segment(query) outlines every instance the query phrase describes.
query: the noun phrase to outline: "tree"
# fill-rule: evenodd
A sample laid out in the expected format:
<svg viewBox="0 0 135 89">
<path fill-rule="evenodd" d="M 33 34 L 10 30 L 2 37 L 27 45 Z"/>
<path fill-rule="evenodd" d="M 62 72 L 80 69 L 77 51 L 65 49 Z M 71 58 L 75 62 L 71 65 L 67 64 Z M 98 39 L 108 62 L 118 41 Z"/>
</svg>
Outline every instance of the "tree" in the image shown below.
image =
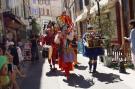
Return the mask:
<svg viewBox="0 0 135 89">
<path fill-rule="evenodd" d="M 110 15 L 110 13 L 101 14 L 103 13 L 100 14 L 102 15 L 98 16 L 96 15 L 95 17 L 91 18 L 91 23 L 95 25 L 96 28 L 97 26 L 96 30 L 97 28 L 102 35 L 102 37 L 106 38 L 105 39 L 104 42 L 105 40 L 105 45 L 106 47 L 110 46 L 111 41 L 113 38 L 114 33 L 115 35 L 115 24 L 113 20 L 111 20 Z M 104 12 L 104 11 L 106 8 L 107 7 L 103 7 L 101 10 L 101 12 Z M 100 23 L 100 28 L 98 27 L 99 25 Z M 100 18 L 100 22 L 99 24 L 99 20 Z"/>
</svg>

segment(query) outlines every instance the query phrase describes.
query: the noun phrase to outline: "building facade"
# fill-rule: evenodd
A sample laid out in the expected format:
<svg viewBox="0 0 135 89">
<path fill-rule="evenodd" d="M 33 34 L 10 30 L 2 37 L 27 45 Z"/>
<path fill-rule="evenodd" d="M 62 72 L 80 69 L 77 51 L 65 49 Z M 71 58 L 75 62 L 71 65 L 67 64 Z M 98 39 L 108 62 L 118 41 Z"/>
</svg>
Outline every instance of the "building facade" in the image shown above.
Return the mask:
<svg viewBox="0 0 135 89">
<path fill-rule="evenodd" d="M 75 18 L 74 24 L 75 23 L 76 25 L 78 30 L 78 34 L 80 38 L 86 30 L 87 28 L 87 24 L 91 24 L 96 25 L 95 27 L 98 27 L 101 23 L 101 26 L 107 23 L 108 22 L 102 22 L 105 20 L 111 21 L 112 27 L 112 28 L 107 27 L 105 28 L 109 30 L 113 30 L 114 34 L 113 32 L 112 39 L 112 43 L 119 44 L 123 44 L 124 40 L 123 41 L 123 36 L 128 36 L 129 33 L 128 28 L 128 21 L 132 18 L 134 18 L 135 14 L 135 6 L 133 4 L 134 0 L 75 0 L 74 3 L 75 12 L 74 13 L 71 9 L 71 14 L 74 14 L 74 18 L 72 15 L 73 20 Z M 98 19 L 100 18 L 101 21 L 98 21 L 94 23 L 93 22 L 99 14 L 100 14 L 100 17 Z M 106 29 L 104 28 L 102 27 L 101 29 Z M 98 6 L 99 3 L 99 8 Z"/>
<path fill-rule="evenodd" d="M 17 37 L 18 33 L 20 33 L 25 32 L 25 28 L 26 26 L 24 25 L 27 25 L 23 23 L 25 23 L 24 20 L 25 22 L 24 17 L 24 10 L 23 6 L 24 2 L 21 0 L 1 0 L 1 15 L 0 19 L 1 17 L 1 21 L 2 33 L 1 31 L 2 37 L 0 38 L 5 39 L 3 38 L 8 38 L 12 40 L 16 41 L 18 40 L 16 39 L 20 37 L 20 35 Z M 10 33 L 10 37 L 9 35 Z M 20 32 L 21 31 L 23 32 Z"/>
<path fill-rule="evenodd" d="M 89 2 L 90 4 L 89 0 L 75 0 L 75 16 L 76 14 L 75 22 L 78 35 L 79 40 L 81 37 L 82 39 L 82 36 L 85 32 L 86 31 L 88 22 L 87 19 L 89 7 Z"/>
<path fill-rule="evenodd" d="M 134 19 L 135 19 L 135 4 L 134 6 L 135 0 L 74 0 L 74 4 L 75 12 L 73 12 L 71 8 L 71 15 L 75 15 L 71 17 L 76 20 L 74 22 L 77 28 L 77 33 L 79 38 L 81 38 L 85 31 L 86 31 L 87 27 L 88 24 L 95 25 L 93 26 L 97 28 L 95 29 L 101 29 L 102 32 L 104 36 L 107 35 L 109 36 L 112 45 L 118 45 L 122 48 L 123 48 L 126 55 L 127 57 L 127 54 L 130 54 L 129 43 L 122 38 L 125 37 L 129 37 L 130 29 L 129 31 L 128 24 L 129 20 Z"/>
<path fill-rule="evenodd" d="M 56 17 L 60 15 L 61 15 L 63 8 L 62 10 L 63 6 L 63 0 L 30 0 L 30 2 L 29 6 L 30 4 L 31 16 L 35 16 L 33 17 L 37 18 L 37 21 L 43 28 L 44 24 L 46 24 L 51 20 L 52 21 L 56 21 Z"/>
</svg>

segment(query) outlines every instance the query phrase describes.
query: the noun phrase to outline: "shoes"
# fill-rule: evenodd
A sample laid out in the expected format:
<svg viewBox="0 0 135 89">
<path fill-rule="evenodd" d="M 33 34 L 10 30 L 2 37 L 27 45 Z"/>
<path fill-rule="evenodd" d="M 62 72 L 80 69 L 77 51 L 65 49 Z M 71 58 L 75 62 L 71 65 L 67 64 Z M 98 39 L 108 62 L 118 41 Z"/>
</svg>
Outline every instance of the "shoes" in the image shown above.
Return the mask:
<svg viewBox="0 0 135 89">
<path fill-rule="evenodd" d="M 93 70 L 92 74 L 93 72 L 94 74 L 99 72 L 95 71 L 97 70 Z"/>
<path fill-rule="evenodd" d="M 99 72 L 95 70 L 91 71 L 93 70 L 89 70 L 89 73 L 93 73 L 94 74 Z"/>
<path fill-rule="evenodd" d="M 90 69 L 89 73 L 93 73 Z"/>
<path fill-rule="evenodd" d="M 52 65 L 50 65 L 50 70 L 52 70 Z"/>
<path fill-rule="evenodd" d="M 54 71 L 55 71 L 58 69 L 56 68 L 51 69 Z"/>
<path fill-rule="evenodd" d="M 78 65 L 76 64 L 73 66 L 76 68 L 78 68 Z"/>
<path fill-rule="evenodd" d="M 78 62 L 77 62 L 77 64 L 82 64 Z"/>
</svg>

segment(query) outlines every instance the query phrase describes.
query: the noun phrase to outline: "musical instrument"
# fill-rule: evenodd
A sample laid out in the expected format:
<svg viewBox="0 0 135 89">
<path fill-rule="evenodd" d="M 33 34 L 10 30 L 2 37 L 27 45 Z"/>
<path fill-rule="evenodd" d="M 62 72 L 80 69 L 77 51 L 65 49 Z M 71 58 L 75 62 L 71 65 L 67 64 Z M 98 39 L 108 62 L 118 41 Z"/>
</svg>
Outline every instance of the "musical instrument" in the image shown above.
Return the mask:
<svg viewBox="0 0 135 89">
<path fill-rule="evenodd" d="M 101 47 L 102 42 L 102 38 L 101 40 L 99 36 L 97 35 L 99 34 L 94 33 L 90 33 L 85 36 L 86 37 L 86 41 L 88 44 L 88 48 L 92 48 Z"/>
</svg>

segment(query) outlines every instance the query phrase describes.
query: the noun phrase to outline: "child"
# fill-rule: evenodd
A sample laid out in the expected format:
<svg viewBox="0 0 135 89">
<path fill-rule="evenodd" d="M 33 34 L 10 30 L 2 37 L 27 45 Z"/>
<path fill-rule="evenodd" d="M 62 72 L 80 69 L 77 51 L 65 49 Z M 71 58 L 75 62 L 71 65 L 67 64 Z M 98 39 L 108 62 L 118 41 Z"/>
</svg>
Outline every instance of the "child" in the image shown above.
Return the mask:
<svg viewBox="0 0 135 89">
<path fill-rule="evenodd" d="M 9 88 L 10 80 L 8 75 L 8 71 L 7 62 L 8 64 L 7 57 L 6 56 L 0 56 L 0 89 L 8 89 Z"/>
</svg>

